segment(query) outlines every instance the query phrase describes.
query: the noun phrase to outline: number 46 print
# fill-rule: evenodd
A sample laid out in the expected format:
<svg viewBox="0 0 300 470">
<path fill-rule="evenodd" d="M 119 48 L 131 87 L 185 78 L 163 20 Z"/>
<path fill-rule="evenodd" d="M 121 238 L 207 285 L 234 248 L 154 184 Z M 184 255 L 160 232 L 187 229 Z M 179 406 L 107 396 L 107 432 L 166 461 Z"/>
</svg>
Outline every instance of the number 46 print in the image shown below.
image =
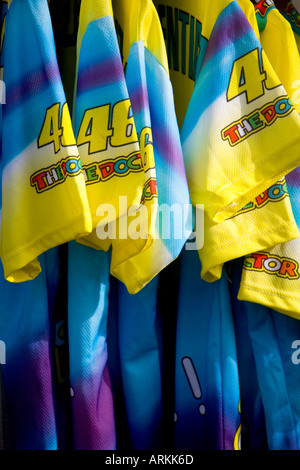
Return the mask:
<svg viewBox="0 0 300 470">
<path fill-rule="evenodd" d="M 235 60 L 233 64 L 226 96 L 228 101 L 230 101 L 244 93 L 248 104 L 265 94 L 265 89 L 271 89 L 281 85 L 281 83 L 278 78 L 272 67 L 268 67 L 268 73 L 264 70 L 263 57 L 265 62 L 267 59 L 262 49 L 256 48 Z"/>
</svg>

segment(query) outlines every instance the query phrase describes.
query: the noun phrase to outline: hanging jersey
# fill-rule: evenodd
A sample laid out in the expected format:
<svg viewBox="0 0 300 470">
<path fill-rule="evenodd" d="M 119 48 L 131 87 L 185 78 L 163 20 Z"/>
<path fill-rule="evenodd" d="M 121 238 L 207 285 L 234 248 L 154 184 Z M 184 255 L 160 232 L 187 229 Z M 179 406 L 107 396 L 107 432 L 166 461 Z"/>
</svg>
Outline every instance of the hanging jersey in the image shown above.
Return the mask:
<svg viewBox="0 0 300 470">
<path fill-rule="evenodd" d="M 151 230 L 154 242 L 136 256 L 129 256 L 132 251 L 132 240 L 129 239 L 122 243 L 117 240 L 113 242 L 112 263 L 111 272 L 127 286 L 130 293 L 135 293 L 154 277 L 179 254 L 192 229 L 192 218 L 188 208 L 190 201 L 181 147 L 179 132 L 175 114 L 173 93 L 168 74 L 168 67 L 164 41 L 157 13 L 151 2 L 134 1 L 113 3 L 116 22 L 123 32 L 123 60 L 126 65 L 126 79 L 140 142 L 141 153 L 147 162 L 147 176 L 143 191 L 142 202 L 148 213 L 144 214 Z"/>
<path fill-rule="evenodd" d="M 86 186 L 93 222 L 93 232 L 88 238 L 83 238 L 81 242 L 95 248 L 108 249 L 114 234 L 106 239 L 100 235 L 101 228 L 126 215 L 129 207 L 140 203 L 144 181 L 144 174 L 137 133 L 124 75 L 110 1 L 93 3 L 86 1 L 81 2 L 77 44 L 77 61 L 75 85 L 74 120 L 75 134 L 85 176 Z M 94 44 L 101 44 L 101 48 L 94 47 Z M 147 243 L 145 239 L 143 246 Z"/>
<path fill-rule="evenodd" d="M 110 395 L 108 372 L 106 368 L 107 355 L 106 346 L 106 326 L 109 274 L 107 270 L 110 255 L 99 252 L 94 253 L 89 247 L 81 247 L 71 243 L 69 247 L 69 325 L 70 369 L 72 388 L 74 395 L 72 402 L 73 418 L 76 423 L 74 434 L 76 448 L 114 448 L 113 410 L 108 402 Z M 159 38 L 160 28 L 156 13 L 149 3 L 122 4 L 118 2 L 113 12 L 118 33 L 122 35 L 124 47 L 117 55 L 126 57 L 126 84 L 131 102 L 135 125 L 143 158 L 145 183 L 139 203 L 153 215 L 153 209 L 157 204 L 156 167 L 168 169 L 168 158 L 175 167 L 183 168 L 183 164 L 178 129 L 174 126 L 174 137 L 169 128 L 174 125 L 175 113 L 170 112 L 170 121 L 160 129 L 162 119 L 156 104 L 160 98 L 160 110 L 164 108 L 164 103 L 173 102 L 169 84 L 167 84 L 169 94 L 156 96 L 150 95 L 145 79 L 154 81 L 153 88 L 165 82 L 166 70 L 161 73 L 162 65 L 157 65 L 153 58 L 146 71 L 143 39 L 144 27 L 148 35 L 148 21 L 157 32 L 154 36 Z M 130 433 L 133 445 L 137 448 L 148 446 L 158 440 L 157 429 L 160 424 L 160 389 L 156 379 L 160 372 L 156 349 L 153 355 L 152 367 L 144 370 L 144 387 L 151 385 L 157 397 L 149 410 L 146 421 L 144 414 L 144 395 L 137 388 L 132 372 L 131 348 L 122 357 L 122 368 Z M 136 256 L 137 248 L 145 246 L 147 240 L 142 241 L 117 239 L 112 241 L 112 253 L 111 272 L 123 281 L 127 288 L 132 291 L 139 289 L 164 266 L 163 252 L 157 253 L 157 257 L 150 258 L 146 250 L 149 261 Z M 104 5 L 82 2 L 81 25 L 85 16 L 103 13 L 103 17 L 90 23 L 83 38 L 81 52 L 85 40 L 93 29 L 99 34 L 103 32 L 101 45 L 105 44 L 106 36 L 109 32 L 114 33 L 110 2 L 106 3 L 108 10 L 104 10 Z M 137 330 L 134 321 L 134 311 L 138 311 L 141 304 L 145 303 L 149 312 L 149 320 L 148 325 L 152 325 L 152 314 L 155 309 L 151 309 L 147 301 L 150 295 L 143 291 L 138 294 L 140 298 L 131 297 L 132 308 L 130 312 L 128 292 L 120 286 L 123 302 L 120 302 L 120 322 L 127 318 L 126 324 L 134 326 L 133 335 Z M 151 48 L 148 40 L 148 48 L 165 65 L 163 41 L 158 42 L 158 47 Z M 130 344 L 130 328 L 120 330 L 120 348 L 124 349 L 124 344 Z M 162 195 L 176 192 L 167 179 L 162 181 Z M 181 190 L 184 203 L 189 201 L 186 180 L 183 172 Z M 141 30 L 136 39 L 131 37 L 129 25 L 134 20 Z M 103 96 L 107 101 L 109 90 L 114 98 L 118 89 L 112 84 L 111 88 L 102 85 Z M 148 357 L 147 348 L 142 340 L 135 346 L 139 351 L 139 357 Z M 73 104 L 78 114 L 78 103 L 85 103 L 86 93 L 80 94 L 77 86 L 77 101 Z M 119 218 L 116 229 L 127 228 L 126 217 Z M 153 287 L 156 295 L 157 284 L 154 280 L 147 290 L 152 297 Z M 108 416 L 101 416 L 96 412 L 102 405 Z M 118 269 L 120 262 L 124 262 L 125 266 L 120 276 Z M 182 242 L 175 243 L 174 251 L 182 248 Z M 98 242 L 91 244 L 92 236 L 84 241 L 94 247 Z M 136 5 L 143 8 L 138 9 L 141 15 L 136 18 Z M 78 285 L 83 287 L 84 295 L 79 294 Z M 81 374 L 77 364 L 81 364 L 85 373 Z M 100 347 L 94 353 L 93 346 L 96 342 Z M 151 99 L 155 104 L 152 109 L 148 103 Z M 130 393 L 135 389 L 135 397 L 133 401 Z M 83 317 L 92 318 L 92 321 L 82 321 Z M 165 138 L 161 143 L 157 142 L 163 134 Z M 80 60 L 77 79 L 80 80 Z M 86 304 L 86 292 L 91 300 Z M 140 371 L 139 360 L 135 370 Z M 153 268 L 151 264 L 155 259 L 157 263 Z M 147 330 L 147 335 L 152 336 L 152 331 Z M 99 373 L 99 361 L 103 364 Z M 120 91 L 126 90 L 124 83 Z M 114 44 L 115 38 L 107 46 Z M 84 418 L 82 414 L 82 406 L 84 406 Z M 157 76 L 153 73 L 158 67 Z M 136 168 L 131 160 L 132 169 Z M 144 172 L 135 172 L 139 176 Z M 113 220 L 109 225 L 113 229 Z M 153 334 L 155 340 L 156 334 L 154 329 Z M 154 93 L 149 84 L 150 92 Z M 174 182 L 180 181 L 180 176 Z M 103 423 L 107 423 L 106 430 Z M 103 394 L 98 392 L 103 389 Z"/>
<path fill-rule="evenodd" d="M 192 229 L 192 218 L 188 208 L 190 201 L 174 104 L 174 98 L 168 74 L 168 67 L 164 41 L 158 16 L 151 2 L 130 1 L 123 4 L 119 2 L 115 2 L 115 16 L 119 26 L 123 30 L 124 58 L 126 65 L 126 79 L 138 132 L 141 140 L 141 153 L 146 156 L 150 164 L 146 182 L 143 193 L 144 204 L 154 198 L 158 205 L 156 213 L 148 206 L 148 210 L 152 210 L 152 216 L 149 224 L 154 223 L 154 241 L 152 245 L 137 256 L 124 258 L 124 245 L 127 253 L 130 253 L 130 239 L 125 245 L 115 241 L 112 257 L 112 273 L 126 284 L 130 293 L 135 293 L 172 261 L 180 252 Z M 134 287 L 129 287 L 129 278 L 134 279 Z M 155 175 L 151 174 L 153 165 L 155 165 Z M 121 265 L 119 258 L 124 259 Z"/>
<path fill-rule="evenodd" d="M 200 203 L 205 204 L 207 214 L 211 220 L 219 222 L 233 215 L 254 197 L 296 166 L 298 162 L 297 157 L 297 147 L 300 121 L 295 109 L 289 102 L 285 91 L 262 49 L 250 25 L 236 2 L 230 2 L 215 19 L 211 14 L 208 25 L 211 33 L 204 60 L 196 64 L 199 72 L 181 134 L 186 165 L 192 200 L 194 204 Z M 266 105 L 279 107 L 281 119 L 267 121 Z M 218 161 L 220 154 L 227 157 L 225 165 Z M 221 77 L 221 60 L 226 60 L 227 68 L 223 68 Z M 282 147 L 283 139 L 285 151 L 278 154 L 278 148 Z M 242 125 L 246 125 L 250 118 L 250 126 L 246 132 Z M 275 131 L 280 128 L 280 140 Z M 203 23 L 202 34 L 207 36 Z M 210 148 L 216 148 L 215 153 L 209 152 Z M 209 126 L 213 117 L 214 126 Z M 253 119 L 257 123 L 251 126 Z M 231 37 L 234 30 L 234 41 Z M 235 163 L 230 166 L 229 160 Z M 205 95 L 205 101 L 200 100 Z M 231 122 L 227 123 L 230 115 Z M 200 148 L 198 142 L 202 142 Z"/>
<path fill-rule="evenodd" d="M 81 5 L 81 16 L 78 41 L 78 69 L 75 122 L 77 141 L 86 175 L 87 190 L 93 216 L 93 233 L 80 241 L 94 247 L 108 249 L 112 240 L 112 252 L 111 273 L 126 284 L 131 293 L 137 292 L 177 255 L 189 233 L 182 236 L 183 242 L 161 242 L 157 216 L 158 202 L 177 202 L 176 194 L 181 191 L 183 204 L 189 202 L 187 186 L 175 113 L 172 108 L 173 98 L 166 68 L 165 52 L 156 11 L 149 2 L 140 7 L 139 3 L 115 4 L 113 12 L 111 2 L 92 7 L 86 2 Z M 106 113 L 112 123 L 105 132 L 102 143 L 97 141 L 95 112 L 100 120 L 100 113 Z M 159 191 L 157 183 L 157 170 L 169 174 L 170 167 L 176 176 L 171 184 L 164 181 Z M 123 62 L 126 67 L 126 83 L 112 14 L 122 34 L 123 48 Z M 97 78 L 87 80 L 87 70 L 92 71 L 103 70 L 102 74 L 92 75 Z M 146 250 L 154 243 L 158 248 L 153 255 Z M 100 50 L 90 47 L 94 42 L 101 42 L 102 46 Z M 159 34 L 149 36 L 149 26 Z M 156 198 L 160 191 L 162 195 L 160 201 Z M 108 96 L 112 101 L 107 104 Z M 106 57 L 111 57 L 109 64 Z M 137 26 L 132 27 L 133 20 Z M 117 128 L 112 127 L 118 122 Z"/>
<path fill-rule="evenodd" d="M 47 2 L 25 1 L 14 0 L 6 16 L 6 30 L 3 54 L 4 64 L 4 81 L 6 85 L 6 104 L 3 108 L 2 145 L 2 221 L 1 258 L 6 279 L 13 282 L 19 282 L 32 279 L 41 271 L 37 257 L 50 248 L 88 233 L 91 229 L 91 219 L 86 192 L 83 172 L 74 137 L 68 110 L 57 64 L 49 11 Z M 23 35 L 24 21 L 27 26 L 27 35 Z"/>
<path fill-rule="evenodd" d="M 271 151 L 271 147 L 264 148 L 266 140 L 260 131 L 270 133 L 271 127 L 261 122 L 253 135 L 245 127 L 247 118 L 246 109 L 254 109 L 256 99 L 247 99 L 246 88 L 238 89 L 231 99 L 230 94 L 233 82 L 231 72 L 238 73 L 237 64 L 242 65 L 240 72 L 245 68 L 241 61 L 248 60 L 254 52 L 261 49 L 258 41 L 259 33 L 252 3 L 241 0 L 238 5 L 230 2 L 222 12 L 221 2 L 214 6 L 215 25 L 212 21 L 213 16 L 199 4 L 187 4 L 180 10 L 180 2 L 172 7 L 157 1 L 157 8 L 160 13 L 170 57 L 180 57 L 181 46 L 188 34 L 177 36 L 174 32 L 182 20 L 182 11 L 188 10 L 185 26 L 190 25 L 189 30 L 193 38 L 192 28 L 194 24 L 198 24 L 197 47 L 197 63 L 193 65 L 197 72 L 193 94 L 190 100 L 188 111 L 181 133 L 191 196 L 194 204 L 205 202 L 204 192 L 202 197 L 197 191 L 197 198 L 193 197 L 194 187 L 204 191 L 217 177 L 216 170 L 224 165 L 223 174 L 227 173 L 228 179 L 226 186 L 230 185 L 230 177 L 228 172 L 232 171 L 232 179 L 239 183 L 244 177 L 236 175 L 245 167 L 244 152 L 244 145 L 257 160 Z M 293 215 L 286 190 L 280 197 L 264 197 L 264 202 L 257 200 L 257 194 L 240 209 L 235 204 L 237 211 L 220 223 L 213 220 L 209 213 L 208 202 L 204 205 L 204 245 L 199 251 L 201 262 L 203 280 L 212 281 L 220 278 L 224 262 L 249 252 L 249 246 L 269 247 L 287 240 L 296 238 L 299 234 Z M 245 114 L 243 120 L 235 123 L 238 129 L 245 129 L 242 145 L 233 142 L 222 150 L 222 143 L 217 143 L 222 130 L 217 131 L 221 118 L 220 106 L 225 110 L 238 109 L 237 102 L 241 106 L 245 106 Z M 181 90 L 189 79 L 180 69 L 170 72 L 174 90 L 175 99 L 181 100 Z M 238 55 L 232 58 L 228 82 L 224 83 L 224 74 L 217 80 L 218 68 L 221 60 L 228 61 L 232 50 Z M 236 31 L 236 36 L 231 48 L 218 43 L 218 37 L 227 37 L 230 44 L 231 32 L 240 23 L 240 32 Z M 257 99 L 262 103 L 271 91 L 266 90 Z M 266 181 L 264 190 L 272 196 L 273 188 Z M 271 74 L 278 85 L 278 81 L 269 62 L 265 59 Z M 248 55 L 243 55 L 240 49 L 245 47 L 248 40 Z M 171 49 L 171 37 L 177 40 L 177 48 Z M 248 172 L 244 176 L 247 186 L 252 178 Z M 283 92 L 282 87 L 275 87 L 271 93 Z M 274 185 L 284 186 L 284 180 L 277 180 Z M 214 46 L 216 50 L 216 61 L 214 66 L 214 51 L 210 52 Z M 220 164 L 212 160 L 220 154 Z M 269 112 L 265 101 L 265 115 Z M 202 35 L 210 40 L 205 42 Z M 294 120 L 298 119 L 294 110 Z M 281 126 L 281 118 L 276 125 Z M 234 21 L 235 15 L 241 18 Z M 267 202 L 277 201 L 276 205 Z M 261 220 L 267 229 L 262 228 Z M 248 70 L 252 72 L 253 63 Z M 237 59 L 240 53 L 243 59 Z M 277 145 L 272 149 L 276 153 Z M 218 186 L 218 195 L 222 185 Z M 215 149 L 212 156 L 210 149 Z M 209 190 L 212 198 L 213 191 Z M 255 86 L 255 79 L 251 84 Z M 250 49 L 255 46 L 259 49 Z M 266 168 L 265 162 L 262 166 Z"/>
<path fill-rule="evenodd" d="M 113 2 L 116 29 L 120 38 L 121 54 L 126 71 L 126 81 L 143 158 L 147 166 L 145 173 L 146 178 L 141 201 L 155 221 L 155 238 L 153 244 L 139 254 L 135 253 L 137 241 L 115 239 L 112 243 L 112 253 L 111 272 L 127 286 L 118 284 L 118 309 L 119 347 L 122 352 L 120 359 L 130 439 L 135 449 L 157 447 L 161 444 L 162 422 L 161 373 L 156 320 L 158 316 L 156 302 L 158 281 L 156 274 L 178 255 L 191 230 L 187 225 L 184 217 L 177 225 L 176 235 L 181 230 L 180 239 L 175 238 L 172 225 L 170 240 L 166 237 L 161 240 L 163 230 L 153 209 L 158 203 L 172 209 L 172 205 L 179 205 L 179 214 L 185 217 L 184 204 L 189 205 L 189 197 L 182 156 L 178 127 L 176 121 L 171 87 L 169 81 L 165 49 L 157 13 L 150 2 Z M 136 376 L 143 375 L 143 383 L 141 387 L 136 387 Z M 141 308 L 145 311 L 141 318 L 137 318 Z M 75 301 L 72 305 L 73 311 L 79 304 Z M 147 395 L 147 409 L 145 414 L 145 399 Z M 137 292 L 134 297 L 128 291 Z M 138 341 L 132 341 L 136 336 L 140 337 Z M 153 352 L 149 358 L 149 346 Z M 119 219 L 118 230 L 123 221 Z M 74 339 L 79 335 L 71 334 Z M 144 285 L 152 278 L 148 286 Z M 150 26 L 152 32 L 149 36 Z M 124 219 L 125 229 L 127 224 Z"/>
<path fill-rule="evenodd" d="M 245 258 L 239 295 L 239 299 L 266 305 L 279 311 L 298 318 L 300 317 L 299 300 L 299 285 L 300 241 L 299 237 L 294 240 L 275 246 L 270 250 L 258 250 L 251 253 Z M 297 98 L 297 91 L 295 87 L 300 77 L 300 59 L 294 35 L 291 26 L 275 7 L 271 4 L 268 9 L 264 10 L 264 16 L 262 16 L 262 6 L 260 1 L 255 8 L 260 29 L 260 39 L 263 47 L 273 67 L 285 88 L 298 113 L 300 112 L 300 102 Z M 300 209 L 299 186 L 300 171 L 298 167 L 286 176 L 286 188 L 289 194 L 294 216 L 298 227 L 300 227 Z M 280 190 L 278 186 L 273 195 L 280 194 Z"/>
</svg>

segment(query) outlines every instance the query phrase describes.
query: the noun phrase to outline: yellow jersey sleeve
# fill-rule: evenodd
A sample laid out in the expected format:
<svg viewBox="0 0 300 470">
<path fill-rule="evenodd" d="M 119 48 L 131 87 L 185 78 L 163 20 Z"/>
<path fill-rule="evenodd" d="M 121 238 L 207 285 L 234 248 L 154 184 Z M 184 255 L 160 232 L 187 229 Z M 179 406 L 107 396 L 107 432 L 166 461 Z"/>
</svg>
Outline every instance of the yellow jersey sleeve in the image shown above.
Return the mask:
<svg viewBox="0 0 300 470">
<path fill-rule="evenodd" d="M 240 257 L 249 253 L 249 248 L 252 247 L 252 251 L 264 250 L 286 241 L 299 237 L 299 231 L 296 224 L 291 206 L 286 181 L 284 177 L 247 204 L 233 217 L 218 224 L 212 223 L 210 219 L 205 215 L 204 222 L 204 242 L 203 246 L 199 251 L 202 266 L 201 277 L 209 283 L 221 278 L 222 272 L 223 264 L 229 261 Z"/>
<path fill-rule="evenodd" d="M 2 152 L 1 156 L 2 178 L 1 260 L 3 265 L 5 278 L 12 282 L 21 282 L 35 278 L 41 270 L 38 258 L 40 254 L 53 247 L 87 234 L 91 231 L 91 215 L 87 197 L 83 171 L 71 124 L 71 120 L 58 68 L 49 9 L 46 2 L 33 3 L 16 1 L 12 2 L 6 16 L 5 39 L 3 43 L 4 81 L 6 85 L 6 104 L 2 106 L 3 117 L 2 124 Z M 24 24 L 26 24 L 26 34 L 24 34 Z"/>
<path fill-rule="evenodd" d="M 181 117 L 185 105 L 187 110 L 181 134 L 185 163 L 193 205 L 204 204 L 204 244 L 199 251 L 202 267 L 201 276 L 209 282 L 220 278 L 223 264 L 227 261 L 248 254 L 250 246 L 263 249 L 299 236 L 287 192 L 285 181 L 279 177 L 270 187 L 267 178 L 260 194 L 248 199 L 240 209 L 233 202 L 225 220 L 214 220 L 210 211 L 210 201 L 219 199 L 221 204 L 221 186 L 217 186 L 217 179 L 228 175 L 226 186 L 236 187 L 237 194 L 241 196 L 240 182 L 255 186 L 255 176 L 266 167 L 262 161 L 267 153 L 276 152 L 282 142 L 275 129 L 271 129 L 276 103 L 268 102 L 268 90 L 263 88 L 266 84 L 252 79 L 253 70 L 257 70 L 265 59 L 269 75 L 276 85 L 273 89 L 274 96 L 280 90 L 283 100 L 287 100 L 286 92 L 260 47 L 258 26 L 253 5 L 249 1 L 241 0 L 237 2 L 217 2 L 210 6 L 193 2 L 161 2 L 156 3 L 162 21 L 171 69 L 170 74 L 177 104 L 177 112 Z M 228 120 L 227 113 L 245 114 L 242 119 L 224 130 L 224 120 Z M 277 141 L 266 153 L 265 131 Z M 186 66 L 192 55 L 194 60 L 193 69 L 194 76 L 188 74 Z M 243 172 L 246 167 L 247 153 L 253 163 L 252 170 Z M 248 96 L 246 83 L 256 89 L 252 97 Z M 224 82 L 224 71 L 220 65 L 228 68 L 228 79 Z M 273 166 L 279 165 L 279 157 L 274 155 Z M 235 75 L 240 77 L 240 90 L 237 82 L 233 85 Z M 280 118 L 276 124 L 279 130 L 283 122 Z M 241 30 L 231 35 L 239 23 Z M 185 50 L 189 56 L 187 60 L 181 51 Z M 263 115 L 267 116 L 268 124 L 263 119 Z M 198 56 L 192 48 L 194 43 Z M 258 125 L 251 126 L 254 119 Z M 284 152 L 288 158 L 287 146 Z M 282 133 L 287 128 L 283 124 Z M 245 77 L 247 66 L 249 74 Z M 295 123 L 299 126 L 296 115 Z M 193 44 L 192 37 L 196 38 Z"/>
</svg>

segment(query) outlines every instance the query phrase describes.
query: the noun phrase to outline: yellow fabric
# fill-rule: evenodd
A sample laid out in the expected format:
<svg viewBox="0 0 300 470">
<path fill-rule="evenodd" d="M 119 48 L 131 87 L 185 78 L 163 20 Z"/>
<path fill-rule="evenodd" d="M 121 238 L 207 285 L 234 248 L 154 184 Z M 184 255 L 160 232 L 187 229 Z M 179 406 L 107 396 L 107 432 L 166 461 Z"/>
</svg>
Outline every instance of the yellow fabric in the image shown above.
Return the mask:
<svg viewBox="0 0 300 470">
<path fill-rule="evenodd" d="M 300 251 L 300 238 L 278 245 L 266 250 L 254 250 L 245 258 L 240 287 L 238 295 L 238 299 L 262 304 L 293 317 L 300 318 L 300 277 L 299 273 Z M 290 25 L 277 9 L 271 9 L 268 14 L 265 28 L 261 32 L 261 44 L 299 114 L 300 111 L 300 101 L 297 97 L 295 84 L 300 80 L 300 59 L 293 31 Z M 296 199 L 295 204 L 300 203 Z"/>
<path fill-rule="evenodd" d="M 137 240 L 131 240 L 128 235 L 128 222 L 138 215 L 136 211 L 140 204 L 146 178 L 146 173 L 149 167 L 156 167 L 152 158 L 148 158 L 146 165 L 142 166 L 142 171 L 129 173 L 124 177 L 112 178 L 98 184 L 87 185 L 87 192 L 93 218 L 93 230 L 91 234 L 76 241 L 93 248 L 107 250 L 113 244 L 111 272 L 128 286 L 129 290 L 136 290 L 136 284 L 135 277 L 128 272 L 124 278 L 118 275 L 117 269 L 123 262 L 132 257 L 153 243 L 153 229 L 150 221 L 144 220 L 141 226 L 141 237 Z M 125 145 L 116 136 L 114 144 L 108 143 L 107 148 L 98 153 L 91 152 L 87 146 L 80 147 L 81 157 L 84 167 L 90 167 L 96 160 L 113 163 L 123 156 L 131 161 L 131 155 L 137 155 L 133 163 L 137 168 L 141 162 L 141 149 L 133 118 L 131 118 L 131 124 L 134 128 L 131 139 L 127 139 Z M 107 16 L 113 17 L 114 13 L 111 1 L 96 1 L 84 0 L 81 5 L 78 40 L 78 53 L 89 54 L 86 49 L 82 50 L 82 43 L 84 39 L 84 33 L 92 22 Z M 126 128 L 126 123 L 121 120 L 127 119 L 130 101 L 116 103 L 121 110 L 115 123 L 114 135 L 119 127 Z M 129 22 L 126 27 L 132 26 L 132 10 L 124 8 L 124 4 L 119 1 L 119 6 Z M 151 215 L 150 206 L 155 206 L 158 200 L 154 199 L 145 204 Z M 136 208 L 132 217 L 127 217 L 128 211 L 132 207 Z M 145 269 L 143 272 L 145 284 L 148 280 L 149 272 Z M 105 212 L 105 205 L 112 207 L 112 211 Z M 110 233 L 109 238 L 104 238 L 106 229 Z M 120 225 L 124 226 L 123 233 L 120 238 Z M 139 10 L 144 19 L 145 10 Z M 80 131 L 76 139 L 79 146 Z M 125 77 L 123 77 L 123 87 L 125 84 Z M 109 102 L 110 96 L 104 98 Z M 155 178 L 155 168 L 152 172 Z M 98 207 L 102 207 L 100 213 Z M 100 43 L 97 47 L 101 47 Z"/>
<path fill-rule="evenodd" d="M 113 10 L 114 16 L 121 26 L 124 33 L 123 43 L 124 66 L 126 64 L 131 46 L 135 41 L 143 41 L 145 46 L 156 58 L 169 74 L 168 62 L 165 45 L 164 45 L 161 27 L 157 13 L 153 5 L 152 0 L 128 0 L 126 1 L 112 0 Z"/>
<path fill-rule="evenodd" d="M 123 75 L 115 86 L 120 97 L 118 102 L 111 104 L 111 96 L 106 96 L 100 84 L 98 90 L 94 88 L 95 100 L 90 108 L 84 102 L 79 109 L 78 100 L 83 99 L 75 93 L 74 107 L 76 119 L 80 124 L 76 137 L 83 167 L 86 172 L 90 172 L 96 166 L 102 165 L 104 171 L 112 165 L 114 166 L 121 156 L 127 161 L 136 156 L 133 163 L 138 169 L 127 173 L 120 177 L 116 176 L 108 177 L 99 176 L 99 180 L 95 183 L 90 184 L 86 180 L 86 187 L 93 223 L 93 232 L 86 237 L 77 240 L 81 243 L 99 249 L 108 249 L 110 245 L 109 239 L 102 240 L 97 233 L 97 228 L 115 222 L 121 217 L 125 216 L 130 206 L 139 205 L 142 193 L 144 181 L 144 173 L 140 158 L 140 148 L 133 116 L 129 117 L 131 106 Z M 80 70 L 79 63 L 89 55 L 90 44 L 84 48 L 85 34 L 92 23 L 105 17 L 113 17 L 112 5 L 110 0 L 100 1 L 83 0 L 81 4 L 77 42 L 77 62 L 78 75 L 86 70 Z M 93 146 L 86 137 L 91 119 L 94 127 L 93 136 Z M 90 62 L 92 67 L 97 67 L 100 63 L 97 57 L 93 57 Z M 130 136 L 126 137 L 126 129 L 132 125 L 132 131 Z M 126 204 L 120 204 L 120 195 L 127 198 Z M 106 213 L 104 205 L 109 205 L 111 210 Z M 148 240 L 141 240 L 142 248 Z M 114 83 L 114 76 L 109 79 Z M 105 142 L 100 141 L 104 136 Z M 99 213 L 99 206 L 103 207 Z M 109 41 L 105 36 L 104 41 Z M 105 59 L 110 61 L 110 56 Z M 116 48 L 112 53 L 116 54 Z M 121 55 L 117 60 L 121 61 Z"/>
<path fill-rule="evenodd" d="M 274 247 L 268 251 L 260 251 L 252 253 L 245 257 L 241 284 L 238 299 L 260 304 L 264 305 L 284 314 L 300 320 L 300 310 L 299 305 L 300 301 L 299 288 L 300 284 L 299 257 L 300 245 L 299 238 L 292 241 Z"/>
<path fill-rule="evenodd" d="M 239 5 L 243 11 L 245 15 L 252 27 L 258 39 L 260 39 L 260 34 L 256 19 L 255 10 L 252 4 L 250 4 L 251 0 L 237 0 Z"/>
<path fill-rule="evenodd" d="M 78 44 L 79 48 L 80 48 L 84 34 L 86 30 L 90 23 L 99 19 L 106 16 L 112 16 L 113 14 L 111 0 L 97 0 L 92 3 L 88 0 L 81 0 L 80 13 L 79 25 L 78 30 Z M 80 53 L 80 49 L 78 50 L 78 57 Z"/>
<path fill-rule="evenodd" d="M 24 150 L 20 156 L 14 159 L 3 171 L 2 189 L 3 193 L 1 258 L 3 264 L 5 277 L 9 282 L 21 282 L 35 278 L 41 270 L 37 257 L 42 253 L 53 247 L 85 235 L 91 231 L 91 216 L 85 189 L 84 177 L 81 170 L 76 177 L 68 178 L 62 184 L 42 193 L 37 192 L 32 182 L 37 171 L 40 173 L 40 168 L 47 168 L 49 172 L 53 166 L 53 153 L 46 147 L 39 148 L 34 142 L 28 149 Z M 79 157 L 76 146 L 61 147 L 56 157 L 56 162 L 67 161 L 75 156 Z M 71 127 L 65 127 L 65 133 L 73 136 L 73 132 Z M 12 179 L 17 190 L 12 193 L 10 187 Z M 24 181 L 30 181 L 31 185 L 25 192 Z M 6 204 L 6 195 L 10 195 L 10 205 Z M 12 223 L 16 219 L 18 230 Z"/>
<path fill-rule="evenodd" d="M 164 260 L 160 259 L 155 262 L 149 249 L 158 244 L 155 226 L 158 203 L 157 194 L 155 197 L 143 202 L 142 211 L 127 217 L 126 221 L 122 219 L 118 221 L 116 229 L 118 234 L 121 225 L 127 224 L 127 233 L 131 224 L 138 218 L 141 224 L 141 239 L 134 240 L 129 236 L 125 239 L 116 238 L 112 243 L 111 273 L 117 278 L 124 283 L 131 294 L 137 293 L 142 288 L 164 267 Z M 120 26 L 123 33 L 121 50 L 124 68 L 126 67 L 131 48 L 134 43 L 141 41 L 144 45 L 155 57 L 168 73 L 168 63 L 161 29 L 157 13 L 151 0 L 112 0 L 114 18 Z M 149 177 L 156 182 L 155 159 L 152 145 L 145 146 L 145 135 L 150 131 L 152 143 L 153 139 L 151 128 L 144 128 L 139 137 L 140 152 L 143 156 L 147 151 L 147 161 L 144 171 L 146 177 L 144 182 L 145 186 Z"/>
</svg>

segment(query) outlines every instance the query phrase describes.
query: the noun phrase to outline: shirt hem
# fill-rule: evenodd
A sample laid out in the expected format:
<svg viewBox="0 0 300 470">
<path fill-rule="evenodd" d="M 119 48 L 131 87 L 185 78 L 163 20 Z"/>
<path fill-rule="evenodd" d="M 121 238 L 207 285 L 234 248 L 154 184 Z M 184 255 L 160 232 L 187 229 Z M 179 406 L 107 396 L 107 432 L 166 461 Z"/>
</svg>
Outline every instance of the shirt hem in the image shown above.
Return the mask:
<svg viewBox="0 0 300 470">
<path fill-rule="evenodd" d="M 232 243 L 224 244 L 222 248 L 214 251 L 207 245 L 199 251 L 199 254 L 202 265 L 201 278 L 208 282 L 213 282 L 221 278 L 222 272 L 222 267 L 224 263 L 244 256 L 249 255 L 249 253 L 268 249 L 277 245 L 294 239 L 299 238 L 299 232 L 296 224 L 294 225 L 286 225 L 274 230 L 267 232 L 259 233 L 259 237 L 249 237 L 236 240 Z"/>
<path fill-rule="evenodd" d="M 92 223 L 91 217 L 88 213 L 87 215 L 81 215 L 62 227 L 58 231 L 54 231 L 50 234 L 46 234 L 42 237 L 32 240 L 18 249 L 10 253 L 9 256 L 2 256 L 2 261 L 4 272 L 4 276 L 7 281 L 14 283 L 24 282 L 24 281 L 34 279 L 41 271 L 37 257 L 50 249 L 90 233 L 92 229 L 91 223 Z"/>
</svg>

